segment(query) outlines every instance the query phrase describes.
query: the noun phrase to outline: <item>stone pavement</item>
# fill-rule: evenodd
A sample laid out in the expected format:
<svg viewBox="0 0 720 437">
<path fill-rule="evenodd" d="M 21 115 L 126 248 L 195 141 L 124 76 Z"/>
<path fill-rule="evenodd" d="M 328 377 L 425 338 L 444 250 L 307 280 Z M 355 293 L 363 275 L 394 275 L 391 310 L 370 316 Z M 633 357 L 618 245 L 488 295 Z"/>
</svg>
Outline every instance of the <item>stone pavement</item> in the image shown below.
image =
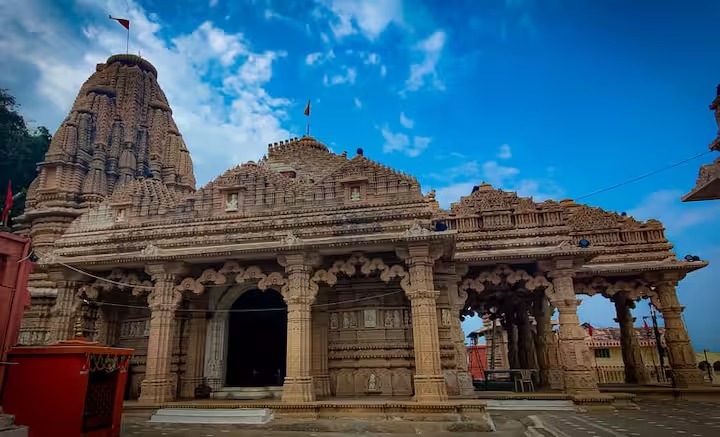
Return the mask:
<svg viewBox="0 0 720 437">
<path fill-rule="evenodd" d="M 541 419 L 547 430 L 559 437 L 587 436 L 592 437 L 620 437 L 639 436 L 662 437 L 691 437 L 720 436 L 720 402 L 680 401 L 638 401 L 639 410 L 601 411 L 592 411 L 584 413 L 560 412 L 535 413 Z"/>
<path fill-rule="evenodd" d="M 272 422 L 266 426 L 165 424 L 148 423 L 146 417 L 124 416 L 121 437 L 157 437 L 163 436 L 170 437 L 343 437 L 362 436 L 385 437 L 416 437 L 420 435 L 430 437 L 476 437 L 480 436 L 497 437 L 525 437 L 524 426 L 516 419 L 501 417 L 496 421 L 497 432 L 480 432 L 476 430 L 459 428 L 453 432 L 439 430 L 430 423 L 421 423 L 406 421 L 327 420 L 304 422 L 284 423 L 277 421 Z M 459 423 L 460 428 L 464 425 Z"/>
</svg>

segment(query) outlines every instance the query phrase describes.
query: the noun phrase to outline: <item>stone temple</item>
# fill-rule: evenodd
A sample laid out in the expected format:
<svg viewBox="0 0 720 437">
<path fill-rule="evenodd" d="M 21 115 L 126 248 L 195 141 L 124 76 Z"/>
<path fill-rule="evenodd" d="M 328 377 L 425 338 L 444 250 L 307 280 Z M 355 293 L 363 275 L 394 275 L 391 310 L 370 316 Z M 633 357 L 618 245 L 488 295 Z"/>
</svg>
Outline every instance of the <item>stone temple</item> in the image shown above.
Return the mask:
<svg viewBox="0 0 720 437">
<path fill-rule="evenodd" d="M 602 294 L 615 303 L 623 332 L 632 332 L 631 309 L 639 299 L 650 299 L 664 317 L 669 361 L 677 386 L 702 384 L 676 292 L 678 281 L 707 264 L 697 258 L 677 259 L 659 221 L 639 222 L 630 217 L 565 200 L 539 202 L 481 184 L 444 211 L 431 193 L 423 194 L 416 178 L 362 156 L 333 153 L 313 137 L 292 138 L 269 145 L 265 158 L 233 167 L 202 188 L 196 188 L 191 158 L 158 80 L 158 72 L 148 61 L 132 55 L 114 55 L 83 84 L 68 116 L 61 124 L 28 192 L 26 212 L 15 225 L 31 238 L 40 263 L 30 279 L 31 305 L 25 314 L 20 343 L 41 344 L 71 337 L 76 319 L 84 320 L 84 336 L 107 344 L 135 348 L 126 398 L 154 404 L 191 397 L 210 386 L 215 399 L 258 394 L 278 397 L 283 405 L 344 397 L 402 399 L 409 402 L 442 404 L 474 394 L 460 319 L 477 314 L 501 322 L 508 332 L 510 369 L 534 369 L 540 389 L 563 391 L 577 399 L 602 399 L 577 312 L 577 294 Z M 627 335 L 623 340 L 626 370 L 631 381 L 646 381 L 636 336 Z M 559 312 L 559 329 L 554 334 L 549 320 L 554 310 Z"/>
</svg>

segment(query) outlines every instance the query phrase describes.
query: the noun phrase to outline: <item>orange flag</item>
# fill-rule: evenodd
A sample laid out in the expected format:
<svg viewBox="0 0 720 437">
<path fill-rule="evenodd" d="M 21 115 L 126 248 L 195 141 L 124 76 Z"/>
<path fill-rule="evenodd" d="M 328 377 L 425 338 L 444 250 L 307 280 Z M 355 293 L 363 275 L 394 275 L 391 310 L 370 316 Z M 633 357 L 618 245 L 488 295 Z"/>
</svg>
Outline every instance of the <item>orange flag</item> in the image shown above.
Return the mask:
<svg viewBox="0 0 720 437">
<path fill-rule="evenodd" d="M 310 116 L 310 100 L 309 100 L 306 107 L 304 111 L 304 115 L 306 116 Z"/>
</svg>

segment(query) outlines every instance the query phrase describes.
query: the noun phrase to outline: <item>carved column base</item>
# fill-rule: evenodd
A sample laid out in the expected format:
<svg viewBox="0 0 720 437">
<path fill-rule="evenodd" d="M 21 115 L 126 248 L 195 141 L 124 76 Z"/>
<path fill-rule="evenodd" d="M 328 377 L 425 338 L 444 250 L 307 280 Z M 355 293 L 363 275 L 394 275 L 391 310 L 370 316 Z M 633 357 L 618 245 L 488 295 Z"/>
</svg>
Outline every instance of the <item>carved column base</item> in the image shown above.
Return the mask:
<svg viewBox="0 0 720 437">
<path fill-rule="evenodd" d="M 565 369 L 563 372 L 564 390 L 569 394 L 584 394 L 599 393 L 596 375 L 590 370 L 571 370 Z"/>
<path fill-rule="evenodd" d="M 161 378 L 159 379 L 146 379 L 141 383 L 140 390 L 139 402 L 153 404 L 162 403 L 174 400 L 175 394 L 175 381 L 171 378 Z"/>
<path fill-rule="evenodd" d="M 646 385 L 652 383 L 652 379 L 648 370 L 643 363 L 640 365 L 634 365 L 628 366 L 627 364 L 625 369 L 626 375 L 631 375 L 632 377 L 631 382 L 637 384 L 642 385 Z"/>
<path fill-rule="evenodd" d="M 223 388 L 223 384 L 224 382 L 222 378 L 218 377 L 208 377 L 206 378 L 208 386 L 211 387 L 212 391 L 214 392 L 218 391 Z"/>
<path fill-rule="evenodd" d="M 676 368 L 672 369 L 673 374 L 674 372 L 675 385 L 678 387 L 688 387 L 692 386 L 705 385 L 706 383 L 703 372 L 694 366 L 693 368 L 684 368 L 680 369 Z"/>
<path fill-rule="evenodd" d="M 330 381 L 329 375 L 325 374 L 326 375 L 317 375 L 313 376 L 314 388 L 316 397 L 327 397 L 331 396 Z"/>
<path fill-rule="evenodd" d="M 199 386 L 203 384 L 203 377 L 193 377 L 191 378 L 181 378 L 180 397 L 187 399 L 193 399 L 195 396 L 195 389 Z"/>
<path fill-rule="evenodd" d="M 459 391 L 461 396 L 470 396 L 474 394 L 475 389 L 473 383 L 471 374 L 467 371 L 459 370 L 458 369 L 457 376 Z"/>
<path fill-rule="evenodd" d="M 282 401 L 284 403 L 303 403 L 315 401 L 315 393 L 313 385 L 313 377 L 308 376 L 306 377 L 285 377 L 283 388 Z"/>
<path fill-rule="evenodd" d="M 442 375 L 415 375 L 414 382 L 415 392 L 414 401 L 419 402 L 439 402 L 447 400 L 448 398 L 445 379 Z"/>
<path fill-rule="evenodd" d="M 547 370 L 547 374 L 549 385 L 552 390 L 564 390 L 564 382 L 563 373 L 562 369 L 552 368 Z"/>
</svg>

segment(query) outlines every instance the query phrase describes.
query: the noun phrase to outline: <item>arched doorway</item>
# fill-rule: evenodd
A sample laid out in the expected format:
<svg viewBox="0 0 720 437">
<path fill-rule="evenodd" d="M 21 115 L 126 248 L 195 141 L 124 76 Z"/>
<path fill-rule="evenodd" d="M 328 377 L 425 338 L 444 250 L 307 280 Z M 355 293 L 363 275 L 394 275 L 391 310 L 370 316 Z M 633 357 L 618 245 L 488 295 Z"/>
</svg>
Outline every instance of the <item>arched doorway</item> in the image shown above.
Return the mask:
<svg viewBox="0 0 720 437">
<path fill-rule="evenodd" d="M 255 289 L 244 293 L 232 304 L 228 327 L 228 348 L 225 386 L 231 387 L 275 386 L 282 385 L 285 374 L 287 339 L 287 307 L 280 293 L 271 289 L 263 291 Z"/>
</svg>

